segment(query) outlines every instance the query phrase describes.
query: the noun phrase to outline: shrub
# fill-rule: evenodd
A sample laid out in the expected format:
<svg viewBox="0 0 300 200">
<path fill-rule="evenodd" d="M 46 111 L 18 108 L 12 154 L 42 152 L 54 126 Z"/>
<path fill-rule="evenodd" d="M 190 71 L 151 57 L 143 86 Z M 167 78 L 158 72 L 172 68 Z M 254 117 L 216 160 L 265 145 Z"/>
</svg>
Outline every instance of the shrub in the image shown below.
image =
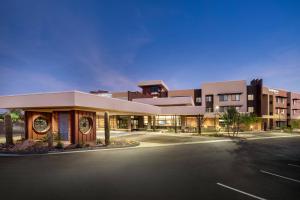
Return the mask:
<svg viewBox="0 0 300 200">
<path fill-rule="evenodd" d="M 75 148 L 83 148 L 84 146 L 84 144 L 83 143 L 79 143 L 77 144 L 76 144 Z"/>
<path fill-rule="evenodd" d="M 63 149 L 64 148 L 64 144 L 60 141 L 58 141 L 55 147 L 55 148 L 59 149 Z"/>
</svg>

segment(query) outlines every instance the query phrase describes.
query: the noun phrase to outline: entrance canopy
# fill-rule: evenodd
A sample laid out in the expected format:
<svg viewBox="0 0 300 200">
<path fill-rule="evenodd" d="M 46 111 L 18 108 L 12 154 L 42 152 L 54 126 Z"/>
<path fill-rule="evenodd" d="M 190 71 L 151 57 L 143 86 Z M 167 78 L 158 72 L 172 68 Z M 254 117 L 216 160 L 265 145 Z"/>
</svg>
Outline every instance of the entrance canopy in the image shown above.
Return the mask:
<svg viewBox="0 0 300 200">
<path fill-rule="evenodd" d="M 0 96 L 0 108 L 8 109 L 13 108 L 18 108 L 26 110 L 43 109 L 80 109 L 98 111 L 108 111 L 116 113 L 127 113 L 139 115 L 198 115 L 204 113 L 202 107 L 194 106 L 183 106 L 161 107 L 156 106 L 143 103 L 135 102 L 124 100 L 107 97 L 99 96 L 92 94 L 76 91 L 72 91 L 68 92 L 58 92 L 48 93 L 28 94 L 22 95 Z"/>
</svg>

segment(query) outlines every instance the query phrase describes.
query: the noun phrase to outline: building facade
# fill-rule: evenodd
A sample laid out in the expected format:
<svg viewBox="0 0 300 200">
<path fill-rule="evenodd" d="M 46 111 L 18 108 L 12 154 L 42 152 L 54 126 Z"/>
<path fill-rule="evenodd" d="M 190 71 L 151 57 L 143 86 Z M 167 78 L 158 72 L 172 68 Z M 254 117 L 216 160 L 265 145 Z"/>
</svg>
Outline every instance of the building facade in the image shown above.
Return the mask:
<svg viewBox="0 0 300 200">
<path fill-rule="evenodd" d="M 111 92 L 100 90 L 84 93 L 79 91 L 35 94 L 4 96 L 0 96 L 0 108 L 22 108 L 25 112 L 26 138 L 37 139 L 42 139 L 49 132 L 60 135 L 62 140 L 72 143 L 87 143 L 96 141 L 96 133 L 104 130 L 104 113 L 109 112 L 109 123 L 112 130 L 130 131 L 141 130 L 169 130 L 177 132 L 196 132 L 200 125 L 200 117 L 205 118 L 205 122 L 201 124 L 206 129 L 221 129 L 224 125 L 220 117 L 228 108 L 233 107 L 241 113 L 253 113 L 261 118 L 261 122 L 257 124 L 253 125 L 253 129 L 262 130 L 274 129 L 291 125 L 292 121 L 300 119 L 300 94 L 283 90 L 273 89 L 265 86 L 262 79 L 256 79 L 247 84 L 245 80 L 207 83 L 202 84 L 199 88 L 180 90 L 170 90 L 166 84 L 161 80 L 144 81 L 138 84 L 140 91 Z"/>
</svg>

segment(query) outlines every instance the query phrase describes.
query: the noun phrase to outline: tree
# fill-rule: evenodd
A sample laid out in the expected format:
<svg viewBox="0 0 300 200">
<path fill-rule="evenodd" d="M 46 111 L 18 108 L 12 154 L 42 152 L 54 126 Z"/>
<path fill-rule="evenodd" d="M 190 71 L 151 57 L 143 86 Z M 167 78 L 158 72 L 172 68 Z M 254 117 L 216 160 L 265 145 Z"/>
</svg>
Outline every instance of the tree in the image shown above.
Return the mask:
<svg viewBox="0 0 300 200">
<path fill-rule="evenodd" d="M 109 116 L 108 112 L 105 112 L 104 115 L 104 120 L 105 136 L 105 145 L 109 145 L 110 143 L 110 133 L 109 120 Z"/>
<path fill-rule="evenodd" d="M 17 121 L 25 119 L 24 118 L 24 114 L 22 110 L 20 109 L 10 109 L 9 112 L 11 116 L 13 122 L 17 122 Z"/>
<path fill-rule="evenodd" d="M 233 127 L 234 132 L 233 133 L 233 137 L 235 133 L 235 130 L 236 126 L 235 128 L 236 123 L 239 119 L 239 114 L 235 107 L 232 107 L 228 108 L 226 112 L 225 112 L 221 115 L 221 119 L 223 120 L 225 125 L 227 129 L 228 135 L 230 135 L 230 127 Z"/>
<path fill-rule="evenodd" d="M 291 132 L 293 132 L 293 129 L 299 129 L 300 127 L 300 120 L 292 120 L 291 123 Z"/>
<path fill-rule="evenodd" d="M 4 113 L 0 113 L 0 121 L 4 121 Z"/>
<path fill-rule="evenodd" d="M 244 114 L 240 114 L 240 122 L 249 128 L 251 125 L 252 124 L 257 123 L 259 122 L 259 118 L 253 113 L 242 113 Z"/>
<path fill-rule="evenodd" d="M 197 123 L 198 129 L 197 127 L 198 131 L 198 134 L 201 134 L 202 133 L 202 129 L 203 125 L 207 118 L 204 117 L 204 115 L 197 115 Z"/>
</svg>

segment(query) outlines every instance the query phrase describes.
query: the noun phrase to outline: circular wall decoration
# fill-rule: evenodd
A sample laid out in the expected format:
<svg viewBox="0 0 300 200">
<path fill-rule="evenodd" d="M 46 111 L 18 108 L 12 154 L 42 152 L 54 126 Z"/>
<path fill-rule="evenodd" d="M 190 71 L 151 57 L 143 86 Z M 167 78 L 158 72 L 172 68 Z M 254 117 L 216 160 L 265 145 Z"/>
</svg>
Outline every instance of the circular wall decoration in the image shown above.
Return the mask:
<svg viewBox="0 0 300 200">
<path fill-rule="evenodd" d="M 92 119 L 89 117 L 81 117 L 79 120 L 79 128 L 80 132 L 84 134 L 88 134 L 90 131 L 92 127 Z"/>
<path fill-rule="evenodd" d="M 46 133 L 50 128 L 49 121 L 44 117 L 40 116 L 36 118 L 35 118 L 33 122 L 33 129 L 38 133 Z"/>
</svg>

